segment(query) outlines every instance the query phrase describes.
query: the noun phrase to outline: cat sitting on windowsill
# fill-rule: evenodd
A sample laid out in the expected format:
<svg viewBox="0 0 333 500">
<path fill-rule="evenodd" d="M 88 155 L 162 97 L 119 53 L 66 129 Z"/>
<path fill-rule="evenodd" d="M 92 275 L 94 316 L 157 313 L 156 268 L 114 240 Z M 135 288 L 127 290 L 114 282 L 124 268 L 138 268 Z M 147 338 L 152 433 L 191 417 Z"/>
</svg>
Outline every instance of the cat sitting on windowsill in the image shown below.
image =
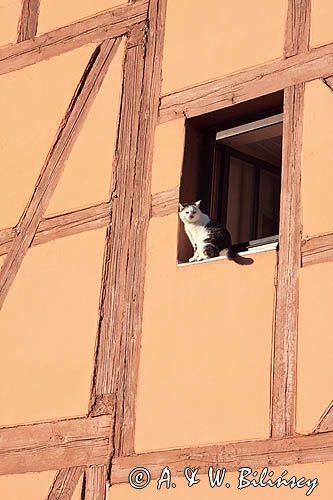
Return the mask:
<svg viewBox="0 0 333 500">
<path fill-rule="evenodd" d="M 237 255 L 231 247 L 231 236 L 227 229 L 221 224 L 210 219 L 208 215 L 204 214 L 200 209 L 200 201 L 189 204 L 179 204 L 179 216 L 183 223 L 185 231 L 194 249 L 194 255 L 189 260 L 189 262 L 201 261 L 219 256 L 223 249 L 227 259 L 233 259 Z"/>
</svg>

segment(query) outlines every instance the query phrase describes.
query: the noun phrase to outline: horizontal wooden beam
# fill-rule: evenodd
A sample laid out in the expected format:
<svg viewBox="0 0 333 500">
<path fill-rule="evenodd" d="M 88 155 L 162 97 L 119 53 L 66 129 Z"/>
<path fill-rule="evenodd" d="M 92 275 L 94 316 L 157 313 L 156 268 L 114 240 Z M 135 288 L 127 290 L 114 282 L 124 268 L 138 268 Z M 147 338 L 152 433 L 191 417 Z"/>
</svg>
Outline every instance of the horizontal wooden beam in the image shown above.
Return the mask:
<svg viewBox="0 0 333 500">
<path fill-rule="evenodd" d="M 12 427 L 0 428 L 0 475 L 57 470 L 76 466 L 105 464 L 108 458 L 109 448 L 109 443 L 112 438 L 113 420 L 113 415 L 90 418 L 78 418 L 46 422 Z"/>
<path fill-rule="evenodd" d="M 179 194 L 179 188 L 175 188 L 173 189 L 154 194 L 152 197 L 152 201 L 151 212 L 152 217 L 159 217 L 169 215 L 178 211 Z"/>
<path fill-rule="evenodd" d="M 110 221 L 110 203 L 104 202 L 89 207 L 54 216 L 48 217 L 41 220 L 32 243 L 33 246 L 48 242 L 49 241 L 78 233 L 107 226 Z M 8 253 L 16 233 L 16 228 L 11 228 L 0 231 L 0 255 L 4 255 Z"/>
<path fill-rule="evenodd" d="M 325 78 L 333 75 L 333 43 L 285 59 L 281 59 L 237 73 L 226 76 L 216 80 L 201 84 L 170 94 L 162 96 L 160 106 L 160 123 L 182 117 L 191 117 L 199 115 L 226 107 L 298 84 L 320 78 Z"/>
<path fill-rule="evenodd" d="M 302 244 L 302 267 L 305 267 L 309 265 L 326 262 L 333 261 L 333 233 L 328 234 L 316 236 L 303 241 Z"/>
<path fill-rule="evenodd" d="M 27 40 L 20 43 L 12 44 L 0 47 L 0 75 L 21 69 L 25 67 L 80 47 L 88 43 L 99 43 L 107 39 L 121 36 L 127 33 L 132 26 L 145 20 L 147 16 L 148 4 L 148 0 L 139 0 L 138 2 L 111 9 L 81 20 L 74 23 L 43 34 L 31 40 Z"/>
<path fill-rule="evenodd" d="M 255 468 L 284 466 L 293 464 L 319 462 L 333 460 L 333 431 L 321 434 L 291 437 L 282 439 L 270 439 L 259 441 L 249 441 L 216 445 L 166 450 L 140 454 L 128 457 L 118 457 L 113 460 L 111 479 L 112 484 L 127 483 L 129 474 L 135 467 L 144 467 L 149 470 L 153 479 L 159 477 L 163 468 L 168 465 L 173 476 L 183 476 L 185 467 L 199 468 L 201 474 L 205 473 L 210 465 L 216 467 L 225 467 L 227 471 L 235 471 L 241 466 L 247 466 Z"/>
</svg>

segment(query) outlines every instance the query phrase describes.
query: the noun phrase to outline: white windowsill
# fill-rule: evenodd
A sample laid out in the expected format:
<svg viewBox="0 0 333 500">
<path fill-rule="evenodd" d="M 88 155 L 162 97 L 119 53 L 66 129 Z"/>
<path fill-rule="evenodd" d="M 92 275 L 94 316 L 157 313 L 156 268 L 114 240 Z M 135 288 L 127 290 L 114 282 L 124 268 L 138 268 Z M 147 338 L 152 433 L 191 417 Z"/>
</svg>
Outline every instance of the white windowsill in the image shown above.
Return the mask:
<svg viewBox="0 0 333 500">
<path fill-rule="evenodd" d="M 250 249 L 246 251 L 239 252 L 238 255 L 246 257 L 252 254 L 264 252 L 273 250 L 277 250 L 278 242 L 273 242 L 271 243 L 257 246 Z M 223 260 L 227 260 L 227 256 L 219 256 L 217 257 L 205 260 L 194 262 L 177 262 L 177 267 L 186 267 L 184 266 L 203 264 L 209 262 L 211 262 Z"/>
</svg>

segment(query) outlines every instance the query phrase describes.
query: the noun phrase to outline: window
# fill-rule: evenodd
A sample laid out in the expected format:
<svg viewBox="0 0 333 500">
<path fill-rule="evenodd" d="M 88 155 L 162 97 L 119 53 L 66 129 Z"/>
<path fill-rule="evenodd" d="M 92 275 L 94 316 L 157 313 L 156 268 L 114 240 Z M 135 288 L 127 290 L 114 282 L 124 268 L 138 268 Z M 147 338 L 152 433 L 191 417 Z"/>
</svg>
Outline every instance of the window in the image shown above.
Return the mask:
<svg viewBox="0 0 333 500">
<path fill-rule="evenodd" d="M 185 203 L 201 199 L 201 209 L 212 218 L 223 223 L 230 232 L 233 245 L 237 251 L 247 251 L 252 248 L 278 241 L 282 153 L 283 93 L 278 92 L 273 94 L 212 113 L 187 120 L 185 150 L 180 193 L 180 202 Z M 193 251 L 180 223 L 179 233 L 178 262 L 187 262 Z"/>
</svg>

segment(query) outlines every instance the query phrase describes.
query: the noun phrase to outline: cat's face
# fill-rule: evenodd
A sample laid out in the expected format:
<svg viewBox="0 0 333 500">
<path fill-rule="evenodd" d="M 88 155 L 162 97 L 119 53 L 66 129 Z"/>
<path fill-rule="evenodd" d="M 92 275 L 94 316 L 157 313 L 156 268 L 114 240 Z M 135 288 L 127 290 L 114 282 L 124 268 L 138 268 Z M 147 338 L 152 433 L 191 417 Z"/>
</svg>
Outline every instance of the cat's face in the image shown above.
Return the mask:
<svg viewBox="0 0 333 500">
<path fill-rule="evenodd" d="M 199 207 L 200 205 L 200 201 L 198 201 L 192 204 L 187 204 L 185 205 L 179 204 L 179 216 L 182 221 L 187 224 L 195 223 L 199 221 L 201 218 L 202 213 Z"/>
</svg>

